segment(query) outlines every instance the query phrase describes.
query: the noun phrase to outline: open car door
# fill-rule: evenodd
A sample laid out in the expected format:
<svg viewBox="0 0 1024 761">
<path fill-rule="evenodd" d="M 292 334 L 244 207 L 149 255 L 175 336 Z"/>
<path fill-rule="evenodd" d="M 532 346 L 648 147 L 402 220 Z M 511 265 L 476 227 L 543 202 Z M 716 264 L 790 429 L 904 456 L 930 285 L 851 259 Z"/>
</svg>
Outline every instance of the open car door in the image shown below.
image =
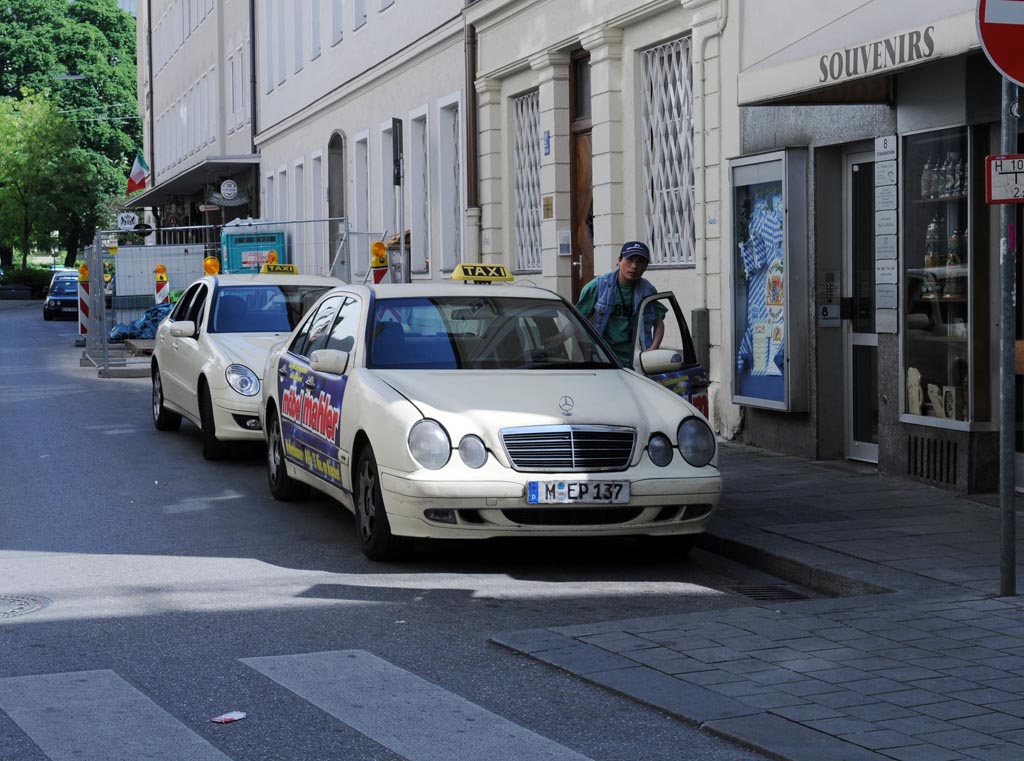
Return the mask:
<svg viewBox="0 0 1024 761">
<path fill-rule="evenodd" d="M 644 299 L 638 311 L 634 328 L 634 369 L 670 389 L 691 403 L 707 418 L 709 408 L 707 389 L 709 383 L 706 368 L 698 362 L 688 325 L 674 295 L 669 292 L 659 292 Z M 641 340 L 645 314 L 652 308 L 664 320 L 664 334 L 659 347 L 643 350 Z"/>
</svg>

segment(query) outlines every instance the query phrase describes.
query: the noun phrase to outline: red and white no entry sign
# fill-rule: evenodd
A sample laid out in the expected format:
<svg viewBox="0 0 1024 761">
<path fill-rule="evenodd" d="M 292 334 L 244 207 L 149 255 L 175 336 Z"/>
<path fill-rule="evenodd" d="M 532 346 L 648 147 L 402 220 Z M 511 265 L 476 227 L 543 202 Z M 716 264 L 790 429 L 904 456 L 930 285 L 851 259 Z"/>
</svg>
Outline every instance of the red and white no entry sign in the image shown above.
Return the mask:
<svg viewBox="0 0 1024 761">
<path fill-rule="evenodd" d="M 989 60 L 1002 75 L 1020 86 L 1024 86 L 1024 47 L 1021 43 L 1024 38 L 1024 0 L 978 0 L 977 21 L 978 32 L 982 47 Z"/>
</svg>

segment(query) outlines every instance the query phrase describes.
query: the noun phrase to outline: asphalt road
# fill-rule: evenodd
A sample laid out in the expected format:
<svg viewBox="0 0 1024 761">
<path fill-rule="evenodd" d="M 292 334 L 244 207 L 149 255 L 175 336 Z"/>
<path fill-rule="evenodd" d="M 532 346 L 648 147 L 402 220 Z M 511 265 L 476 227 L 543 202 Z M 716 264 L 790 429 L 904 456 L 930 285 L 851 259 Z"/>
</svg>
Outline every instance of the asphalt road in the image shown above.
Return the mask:
<svg viewBox="0 0 1024 761">
<path fill-rule="evenodd" d="M 492 635 L 514 630 L 746 605 L 728 586 L 776 581 L 698 550 L 686 563 L 654 562 L 642 556 L 631 541 L 472 543 L 421 546 L 411 560 L 391 565 L 371 564 L 358 550 L 352 516 L 326 497 L 285 505 L 269 497 L 261 448 L 242 451 L 225 463 L 208 463 L 201 458 L 198 430 L 186 422 L 177 433 L 158 433 L 151 423 L 148 379 L 99 379 L 94 369 L 79 367 L 75 322 L 44 322 L 37 302 L 0 302 L 0 760 L 9 761 L 141 759 L 326 760 L 590 759 L 594 761 L 745 760 L 762 758 L 629 700 L 491 644 Z M 209 719 L 234 710 L 248 713 L 240 722 L 218 725 Z"/>
</svg>

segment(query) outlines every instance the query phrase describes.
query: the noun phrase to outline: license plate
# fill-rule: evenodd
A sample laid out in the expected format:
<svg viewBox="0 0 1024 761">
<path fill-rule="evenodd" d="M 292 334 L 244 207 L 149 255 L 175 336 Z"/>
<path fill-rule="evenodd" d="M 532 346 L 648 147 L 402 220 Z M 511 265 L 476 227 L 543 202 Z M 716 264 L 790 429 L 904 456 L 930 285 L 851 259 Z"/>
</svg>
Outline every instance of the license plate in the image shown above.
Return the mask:
<svg viewBox="0 0 1024 761">
<path fill-rule="evenodd" d="M 630 481 L 529 481 L 528 486 L 528 502 L 532 504 L 561 503 L 604 504 L 628 504 L 630 495 Z"/>
</svg>

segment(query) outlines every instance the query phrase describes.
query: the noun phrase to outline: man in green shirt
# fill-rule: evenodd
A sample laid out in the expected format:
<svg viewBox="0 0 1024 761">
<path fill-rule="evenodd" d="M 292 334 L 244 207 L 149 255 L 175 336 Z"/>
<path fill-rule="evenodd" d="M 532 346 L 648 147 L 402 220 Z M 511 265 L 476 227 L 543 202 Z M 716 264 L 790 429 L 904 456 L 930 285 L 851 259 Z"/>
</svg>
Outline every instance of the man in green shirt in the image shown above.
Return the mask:
<svg viewBox="0 0 1024 761">
<path fill-rule="evenodd" d="M 626 367 L 633 368 L 634 333 L 639 306 L 643 299 L 658 291 L 643 275 L 651 259 L 648 247 L 640 241 L 631 241 L 622 246 L 616 269 L 587 283 L 582 290 L 576 306 L 605 339 Z M 643 318 L 641 349 L 645 350 L 659 348 L 664 334 L 664 317 L 668 309 L 656 302 L 646 309 Z"/>
</svg>

